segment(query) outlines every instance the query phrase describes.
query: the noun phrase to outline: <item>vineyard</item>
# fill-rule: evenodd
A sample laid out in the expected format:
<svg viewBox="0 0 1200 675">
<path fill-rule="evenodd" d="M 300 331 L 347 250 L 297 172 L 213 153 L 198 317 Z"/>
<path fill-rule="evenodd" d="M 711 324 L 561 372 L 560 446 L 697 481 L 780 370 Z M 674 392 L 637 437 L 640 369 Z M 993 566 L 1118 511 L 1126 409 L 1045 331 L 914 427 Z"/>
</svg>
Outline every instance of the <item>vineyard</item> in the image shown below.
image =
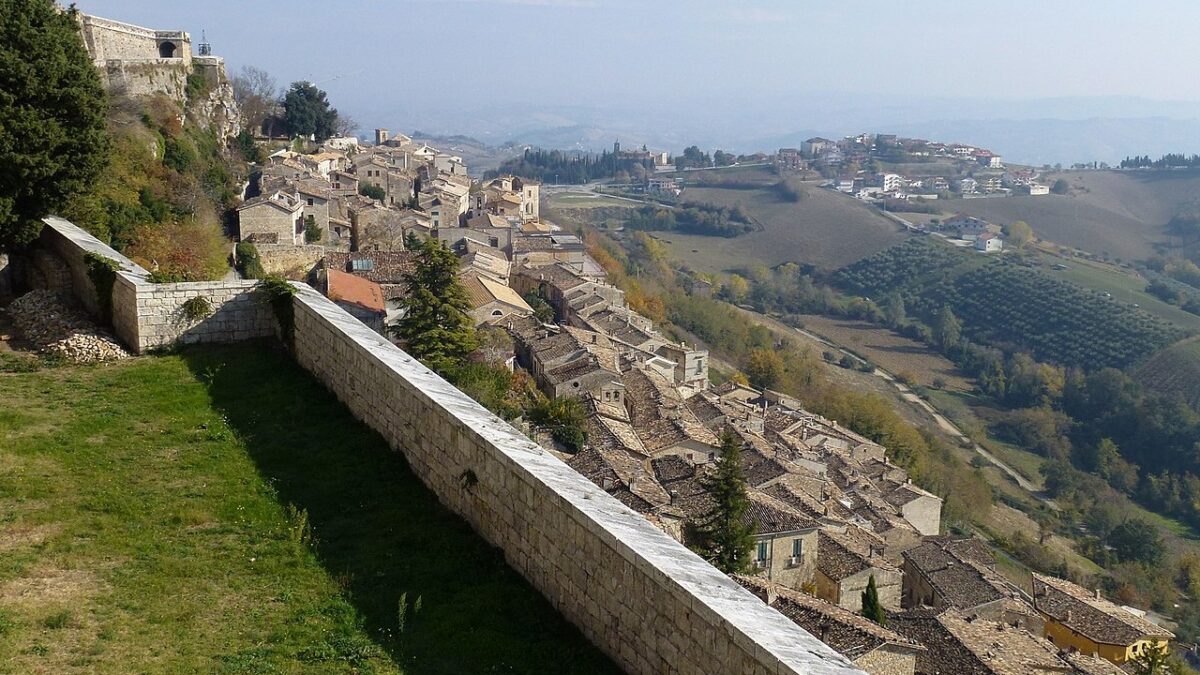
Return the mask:
<svg viewBox="0 0 1200 675">
<path fill-rule="evenodd" d="M 1133 306 L 1022 265 L 1010 257 L 985 256 L 955 248 L 929 238 L 915 238 L 842 269 L 834 278 L 836 285 L 879 302 L 892 293 L 900 294 L 909 313 L 930 322 L 943 306 L 948 306 L 963 324 L 963 335 L 972 341 L 1011 351 L 1027 351 L 1039 360 L 1092 370 L 1108 367 L 1125 368 L 1184 336 L 1184 331 Z"/>
</svg>

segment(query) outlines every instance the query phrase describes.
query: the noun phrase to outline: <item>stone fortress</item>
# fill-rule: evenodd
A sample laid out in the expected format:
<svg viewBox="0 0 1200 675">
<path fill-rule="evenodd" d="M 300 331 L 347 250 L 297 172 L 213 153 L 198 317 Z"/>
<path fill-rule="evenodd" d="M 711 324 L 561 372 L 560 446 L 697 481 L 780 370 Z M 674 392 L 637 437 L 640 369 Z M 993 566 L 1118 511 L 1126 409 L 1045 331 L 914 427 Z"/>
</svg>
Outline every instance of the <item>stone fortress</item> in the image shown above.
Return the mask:
<svg viewBox="0 0 1200 675">
<path fill-rule="evenodd" d="M 238 113 L 222 57 L 212 55 L 210 45 L 203 41 L 194 52 L 191 36 L 183 30 L 157 30 L 81 13 L 77 14 L 85 47 L 107 87 L 112 93 L 133 97 L 163 94 L 183 105 L 196 103 L 199 114 L 211 122 L 223 137 L 236 135 Z M 190 75 L 202 75 L 208 84 L 200 101 L 189 101 L 188 80 Z"/>
</svg>

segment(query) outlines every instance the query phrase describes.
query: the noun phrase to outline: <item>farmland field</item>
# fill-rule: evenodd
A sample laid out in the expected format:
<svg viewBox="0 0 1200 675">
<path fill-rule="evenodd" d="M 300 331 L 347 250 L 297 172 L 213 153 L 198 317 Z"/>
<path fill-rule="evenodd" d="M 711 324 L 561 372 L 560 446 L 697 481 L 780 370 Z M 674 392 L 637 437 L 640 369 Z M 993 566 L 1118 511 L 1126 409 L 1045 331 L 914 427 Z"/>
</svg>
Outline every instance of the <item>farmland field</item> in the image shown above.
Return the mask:
<svg viewBox="0 0 1200 675">
<path fill-rule="evenodd" d="M 709 203 L 729 207 L 741 205 L 758 227 L 756 231 L 731 239 L 718 240 L 712 237 L 664 232 L 658 236 L 670 245 L 672 256 L 701 271 L 720 272 L 731 268 L 758 265 L 774 266 L 784 262 L 808 263 L 823 269 L 836 269 L 896 244 L 905 238 L 898 225 L 880 214 L 874 209 L 848 196 L 809 184 L 803 198 L 798 202 L 785 201 L 770 187 L 743 189 L 711 187 L 689 187 L 682 195 L 683 202 Z M 757 175 L 772 177 L 768 173 L 760 171 Z"/>
<path fill-rule="evenodd" d="M 912 340 L 885 328 L 863 321 L 804 314 L 802 320 L 806 329 L 852 351 L 893 374 L 907 373 L 913 376 L 916 384 L 929 387 L 935 378 L 944 380 L 948 389 L 960 391 L 970 391 L 972 383 L 961 374 L 954 364 L 922 343 Z"/>
<path fill-rule="evenodd" d="M 1181 395 L 1193 405 L 1200 405 L 1200 338 L 1193 338 L 1181 342 L 1159 352 L 1133 370 L 1132 375 L 1143 387 L 1159 392 Z"/>
</svg>

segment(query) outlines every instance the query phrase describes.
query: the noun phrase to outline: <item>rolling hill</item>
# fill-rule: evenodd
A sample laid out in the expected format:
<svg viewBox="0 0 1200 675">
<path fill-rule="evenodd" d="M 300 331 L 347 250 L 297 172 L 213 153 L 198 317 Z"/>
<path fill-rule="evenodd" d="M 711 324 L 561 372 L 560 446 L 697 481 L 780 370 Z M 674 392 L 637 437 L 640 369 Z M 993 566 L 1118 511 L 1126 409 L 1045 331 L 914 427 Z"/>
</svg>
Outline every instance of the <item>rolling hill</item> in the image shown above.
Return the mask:
<svg viewBox="0 0 1200 675">
<path fill-rule="evenodd" d="M 945 213 L 961 212 L 1003 224 L 1022 219 L 1030 223 L 1040 238 L 1092 252 L 1129 260 L 1145 259 L 1178 243 L 1168 236 L 1165 226 L 1180 208 L 1200 196 L 1200 171 L 1089 171 L 1052 174 L 1044 179 L 1050 183 L 1059 178 L 1066 179 L 1071 187 L 1069 195 L 1019 196 L 1003 198 L 940 201 L 938 206 Z"/>
<path fill-rule="evenodd" d="M 802 199 L 797 202 L 785 201 L 769 184 L 751 189 L 707 186 L 686 188 L 682 196 L 683 201 L 742 207 L 756 225 L 756 231 L 731 239 L 716 240 L 712 237 L 667 233 L 660 236 L 670 247 L 674 256 L 703 271 L 714 272 L 757 264 L 772 266 L 791 261 L 830 270 L 842 267 L 901 242 L 906 236 L 897 225 L 873 208 L 842 194 L 809 185 Z M 760 169 L 758 180 L 766 182 L 761 176 L 771 176 L 771 184 L 779 179 Z"/>
</svg>

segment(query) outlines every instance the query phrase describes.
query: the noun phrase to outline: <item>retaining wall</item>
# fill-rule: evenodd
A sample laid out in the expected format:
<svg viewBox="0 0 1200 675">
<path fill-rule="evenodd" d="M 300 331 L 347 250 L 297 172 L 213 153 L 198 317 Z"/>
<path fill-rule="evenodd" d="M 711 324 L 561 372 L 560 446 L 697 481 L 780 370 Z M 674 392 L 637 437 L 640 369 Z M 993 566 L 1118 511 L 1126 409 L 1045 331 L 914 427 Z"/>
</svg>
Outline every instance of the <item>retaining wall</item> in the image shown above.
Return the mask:
<svg viewBox="0 0 1200 675">
<path fill-rule="evenodd" d="M 642 674 L 863 675 L 848 661 L 658 529 L 311 288 L 297 284 L 293 354 L 298 362 L 334 392 L 358 418 L 382 434 L 447 506 L 465 518 L 481 536 L 504 551 L 507 560 L 591 640 L 628 672 Z M 145 290 L 144 269 L 122 271 L 113 295 L 114 313 L 142 350 L 150 340 L 168 340 L 173 332 L 156 321 L 198 288 L 179 289 L 180 283 Z M 234 340 L 264 333 L 270 309 L 247 286 L 240 287 L 221 306 L 230 312 L 203 333 L 179 332 L 179 340 Z M 69 223 L 48 221 L 49 228 L 75 235 L 82 232 Z"/>
</svg>

